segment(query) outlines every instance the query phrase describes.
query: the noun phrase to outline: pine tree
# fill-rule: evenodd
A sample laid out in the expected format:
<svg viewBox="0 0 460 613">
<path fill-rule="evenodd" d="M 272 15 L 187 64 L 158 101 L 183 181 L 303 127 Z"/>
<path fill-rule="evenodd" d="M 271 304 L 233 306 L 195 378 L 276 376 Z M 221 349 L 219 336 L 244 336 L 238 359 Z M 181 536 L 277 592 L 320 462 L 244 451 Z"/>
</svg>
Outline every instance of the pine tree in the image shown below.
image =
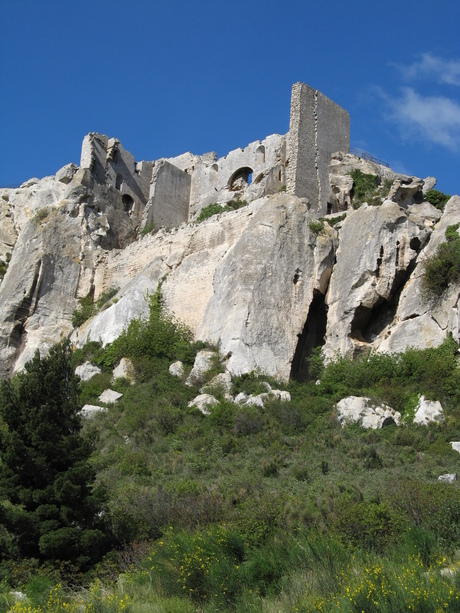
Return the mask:
<svg viewBox="0 0 460 613">
<path fill-rule="evenodd" d="M 98 557 L 102 551 L 106 538 L 98 523 L 99 500 L 97 494 L 92 490 L 95 474 L 88 461 L 92 446 L 81 435 L 81 422 L 78 413 L 78 379 L 73 372 L 70 362 L 71 351 L 69 341 L 64 341 L 51 349 L 47 357 L 41 359 L 38 350 L 33 359 L 25 365 L 25 372 L 19 374 L 12 380 L 2 381 L 0 388 L 0 416 L 3 422 L 0 432 L 0 489 L 3 523 L 13 536 L 20 555 L 45 559 L 70 560 L 82 565 Z"/>
</svg>

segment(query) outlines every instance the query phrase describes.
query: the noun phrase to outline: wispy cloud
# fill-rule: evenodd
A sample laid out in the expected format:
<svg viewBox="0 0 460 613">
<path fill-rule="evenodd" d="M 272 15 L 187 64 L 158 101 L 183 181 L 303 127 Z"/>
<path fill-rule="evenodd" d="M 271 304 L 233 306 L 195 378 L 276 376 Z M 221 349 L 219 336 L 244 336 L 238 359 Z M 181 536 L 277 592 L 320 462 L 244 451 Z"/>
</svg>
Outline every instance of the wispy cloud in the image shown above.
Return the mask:
<svg viewBox="0 0 460 613">
<path fill-rule="evenodd" d="M 395 65 L 406 80 L 413 80 L 419 78 L 427 78 L 434 79 L 437 83 L 460 86 L 460 60 L 452 59 L 447 59 L 436 56 L 430 53 L 423 53 L 417 61 L 409 65 Z"/>
<path fill-rule="evenodd" d="M 401 88 L 401 96 L 393 97 L 380 91 L 380 95 L 385 101 L 389 110 L 388 118 L 399 124 L 403 135 L 409 137 L 415 136 L 429 142 L 444 146 L 454 151 L 460 150 L 460 104 L 450 98 L 439 96 L 422 96 L 411 88 Z"/>
</svg>

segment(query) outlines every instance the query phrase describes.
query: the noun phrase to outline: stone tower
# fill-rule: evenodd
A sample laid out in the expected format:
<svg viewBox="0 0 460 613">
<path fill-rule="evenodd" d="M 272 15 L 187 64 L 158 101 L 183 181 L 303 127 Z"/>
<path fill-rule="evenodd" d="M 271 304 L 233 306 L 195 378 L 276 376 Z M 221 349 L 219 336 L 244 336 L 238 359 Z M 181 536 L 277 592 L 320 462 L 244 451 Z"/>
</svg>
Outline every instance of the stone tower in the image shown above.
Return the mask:
<svg viewBox="0 0 460 613">
<path fill-rule="evenodd" d="M 349 153 L 350 139 L 350 118 L 348 113 L 341 107 L 318 91 L 299 81 L 292 86 L 290 124 L 288 146 L 288 164 L 286 175 L 286 191 L 300 197 L 309 198 L 311 210 L 323 215 L 328 213 L 328 205 L 330 188 L 329 181 L 329 165 L 332 153 L 339 151 Z"/>
</svg>

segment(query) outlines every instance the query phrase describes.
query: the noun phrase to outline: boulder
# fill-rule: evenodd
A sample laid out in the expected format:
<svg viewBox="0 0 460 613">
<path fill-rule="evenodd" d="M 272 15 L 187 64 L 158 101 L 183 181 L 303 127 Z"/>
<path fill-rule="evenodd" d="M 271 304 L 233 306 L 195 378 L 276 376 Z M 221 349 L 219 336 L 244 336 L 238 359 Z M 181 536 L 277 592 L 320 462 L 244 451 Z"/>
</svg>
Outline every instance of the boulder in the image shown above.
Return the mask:
<svg viewBox="0 0 460 613">
<path fill-rule="evenodd" d="M 171 375 L 181 378 L 184 374 L 184 366 L 182 362 L 180 361 L 176 361 L 169 366 L 169 371 Z"/>
<path fill-rule="evenodd" d="M 117 367 L 113 371 L 113 375 L 112 379 L 113 381 L 119 378 L 125 378 L 129 380 L 133 385 L 135 382 L 135 376 L 134 374 L 135 370 L 133 365 L 131 361 L 127 358 L 122 358 L 119 363 Z"/>
<path fill-rule="evenodd" d="M 203 350 L 197 353 L 193 367 L 188 376 L 185 382 L 185 385 L 192 386 L 205 376 L 206 372 L 209 371 L 212 366 L 213 362 L 217 355 L 215 351 Z"/>
<path fill-rule="evenodd" d="M 347 424 L 356 423 L 360 425 L 364 428 L 379 429 L 388 425 L 400 425 L 401 417 L 400 413 L 386 405 L 376 406 L 369 398 L 363 397 L 350 396 L 339 401 L 336 406 L 338 421 L 344 426 Z"/>
<path fill-rule="evenodd" d="M 105 389 L 102 393 L 98 398 L 100 402 L 107 404 L 112 404 L 118 401 L 123 395 L 123 394 L 110 389 Z"/>
<path fill-rule="evenodd" d="M 219 402 L 215 397 L 209 394 L 200 394 L 187 404 L 189 408 L 195 407 L 199 410 L 205 415 L 209 415 L 210 413 L 208 407 L 216 406 Z"/>
<path fill-rule="evenodd" d="M 225 393 L 229 393 L 231 389 L 232 385 L 232 378 L 230 372 L 223 372 L 225 373 L 220 373 L 211 379 L 204 387 L 207 389 L 218 389 Z"/>
<path fill-rule="evenodd" d="M 88 381 L 93 377 L 101 372 L 102 369 L 88 361 L 83 364 L 79 366 L 75 369 L 75 374 L 80 377 L 81 381 Z"/>
<path fill-rule="evenodd" d="M 271 390 L 270 394 L 274 396 L 274 398 L 283 402 L 290 402 L 291 400 L 291 396 L 289 392 L 282 390 Z"/>
<path fill-rule="evenodd" d="M 460 453 L 460 442 L 451 442 L 452 449 L 457 452 Z"/>
<path fill-rule="evenodd" d="M 422 425 L 427 425 L 431 423 L 438 423 L 444 419 L 443 410 L 439 401 L 427 401 L 423 395 L 420 397 L 417 405 L 413 422 Z"/>
<path fill-rule="evenodd" d="M 457 479 L 457 474 L 455 473 L 451 473 L 453 474 L 445 474 L 441 475 L 438 477 L 438 481 L 446 483 L 454 483 Z"/>
<path fill-rule="evenodd" d="M 241 392 L 234 398 L 234 402 L 237 404 L 245 404 L 249 397 L 246 393 L 242 392 Z"/>
<path fill-rule="evenodd" d="M 97 405 L 90 405 L 86 404 L 88 405 L 84 405 L 80 412 L 81 416 L 85 418 L 87 418 L 91 417 L 97 413 L 102 412 L 107 412 L 108 409 L 106 407 L 102 407 Z"/>
</svg>

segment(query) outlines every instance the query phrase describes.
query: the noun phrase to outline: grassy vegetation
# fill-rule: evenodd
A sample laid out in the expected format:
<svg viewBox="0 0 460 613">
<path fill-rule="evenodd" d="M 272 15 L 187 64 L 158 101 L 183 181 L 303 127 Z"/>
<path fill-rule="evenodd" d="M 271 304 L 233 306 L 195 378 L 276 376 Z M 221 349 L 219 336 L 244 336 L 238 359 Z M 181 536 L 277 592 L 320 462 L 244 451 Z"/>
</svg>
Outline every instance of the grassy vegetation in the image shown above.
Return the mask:
<svg viewBox="0 0 460 613">
<path fill-rule="evenodd" d="M 107 517 L 118 546 L 86 575 L 70 566 L 4 557 L 0 570 L 1 588 L 0 611 L 8 611 L 12 587 L 26 592 L 31 604 L 16 604 L 12 611 L 101 611 L 237 612 L 312 611 L 334 612 L 459 611 L 460 490 L 457 484 L 440 484 L 437 475 L 457 471 L 458 457 L 448 442 L 460 439 L 460 376 L 456 343 L 449 337 L 440 348 L 425 351 L 409 350 L 402 355 L 370 355 L 356 362 L 343 357 L 326 366 L 317 350 L 310 363 L 316 382 L 282 384 L 253 373 L 235 378 L 232 393 L 265 393 L 265 381 L 291 392 L 291 403 L 273 400 L 260 407 L 233 404 L 223 397 L 208 417 L 187 405 L 213 373 L 208 373 L 196 387 L 189 387 L 168 372 L 169 363 L 182 358 L 188 371 L 200 346 L 192 344 L 189 332 L 161 309 L 160 293 L 151 298 L 149 320 L 134 322 L 118 342 L 104 349 L 94 342 L 73 354 L 75 364 L 90 358 L 103 366 L 103 373 L 80 385 L 80 402 L 94 402 L 111 379 L 111 367 L 123 356 L 132 357 L 138 382 L 134 387 L 121 380 L 114 387 L 125 394 L 117 405 L 85 422 L 84 435 L 94 443 L 92 463 L 97 475 L 97 485 L 108 493 Z M 411 424 L 367 431 L 354 426 L 341 428 L 334 415 L 334 402 L 349 394 L 365 395 L 410 415 L 419 394 L 442 402 L 447 417 L 441 424 L 424 427 Z"/>
<path fill-rule="evenodd" d="M 197 222 L 199 223 L 215 215 L 234 210 L 247 206 L 247 202 L 243 200 L 238 199 L 230 201 L 224 206 L 214 203 L 207 206 L 202 209 L 199 216 L 198 215 Z"/>
</svg>

